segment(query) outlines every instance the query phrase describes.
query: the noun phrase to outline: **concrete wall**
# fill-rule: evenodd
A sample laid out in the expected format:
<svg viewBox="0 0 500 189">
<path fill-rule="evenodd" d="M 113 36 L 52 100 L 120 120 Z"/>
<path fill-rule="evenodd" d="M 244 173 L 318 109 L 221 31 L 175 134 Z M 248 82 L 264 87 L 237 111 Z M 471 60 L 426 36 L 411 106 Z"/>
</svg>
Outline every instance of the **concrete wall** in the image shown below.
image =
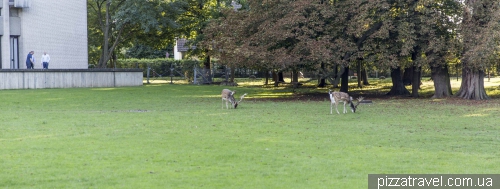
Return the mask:
<svg viewBox="0 0 500 189">
<path fill-rule="evenodd" d="M 90 70 L 82 69 L 76 69 L 72 70 L 64 69 L 41 69 L 39 70 L 35 69 L 31 70 L 21 69 L 16 70 L 0 70 L 0 89 L 29 89 L 52 88 L 79 88 L 84 87 L 88 88 L 97 87 L 113 87 L 136 86 L 143 86 L 143 73 L 142 69 L 94 69 Z"/>
</svg>

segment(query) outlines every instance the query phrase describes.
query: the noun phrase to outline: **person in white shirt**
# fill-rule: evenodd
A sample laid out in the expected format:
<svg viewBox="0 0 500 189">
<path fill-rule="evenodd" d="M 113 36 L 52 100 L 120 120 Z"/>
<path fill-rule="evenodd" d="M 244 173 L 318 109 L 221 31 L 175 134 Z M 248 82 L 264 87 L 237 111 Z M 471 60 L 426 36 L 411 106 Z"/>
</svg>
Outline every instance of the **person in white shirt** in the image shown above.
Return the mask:
<svg viewBox="0 0 500 189">
<path fill-rule="evenodd" d="M 49 65 L 50 58 L 49 53 L 48 55 L 45 51 L 44 54 L 42 56 L 41 60 L 43 67 L 43 69 L 48 69 L 48 65 Z"/>
</svg>

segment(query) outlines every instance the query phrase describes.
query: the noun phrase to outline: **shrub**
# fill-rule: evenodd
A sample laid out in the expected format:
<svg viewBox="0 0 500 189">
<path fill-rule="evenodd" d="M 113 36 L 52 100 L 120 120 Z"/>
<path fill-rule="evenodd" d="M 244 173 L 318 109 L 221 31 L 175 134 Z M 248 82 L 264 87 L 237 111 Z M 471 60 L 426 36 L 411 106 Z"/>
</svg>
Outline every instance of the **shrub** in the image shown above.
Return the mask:
<svg viewBox="0 0 500 189">
<path fill-rule="evenodd" d="M 147 67 L 150 66 L 152 70 L 158 73 L 170 73 L 170 68 L 174 68 L 177 71 L 183 73 L 186 77 L 186 79 L 190 79 L 192 80 L 194 69 L 197 65 L 200 68 L 201 62 L 197 60 L 176 60 L 169 58 L 170 59 L 160 58 L 155 59 L 119 59 L 117 62 L 117 68 L 138 68 L 143 69 L 144 77 L 148 76 L 147 75 Z"/>
</svg>

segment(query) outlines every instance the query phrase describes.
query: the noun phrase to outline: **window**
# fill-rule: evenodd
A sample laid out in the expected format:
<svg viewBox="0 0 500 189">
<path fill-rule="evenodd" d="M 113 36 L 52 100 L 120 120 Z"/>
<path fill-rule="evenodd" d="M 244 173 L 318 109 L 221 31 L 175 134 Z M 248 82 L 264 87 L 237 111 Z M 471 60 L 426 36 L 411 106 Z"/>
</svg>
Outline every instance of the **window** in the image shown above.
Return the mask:
<svg viewBox="0 0 500 189">
<path fill-rule="evenodd" d="M 19 17 L 18 9 L 16 8 L 11 7 L 9 10 L 9 16 L 12 17 Z"/>
</svg>

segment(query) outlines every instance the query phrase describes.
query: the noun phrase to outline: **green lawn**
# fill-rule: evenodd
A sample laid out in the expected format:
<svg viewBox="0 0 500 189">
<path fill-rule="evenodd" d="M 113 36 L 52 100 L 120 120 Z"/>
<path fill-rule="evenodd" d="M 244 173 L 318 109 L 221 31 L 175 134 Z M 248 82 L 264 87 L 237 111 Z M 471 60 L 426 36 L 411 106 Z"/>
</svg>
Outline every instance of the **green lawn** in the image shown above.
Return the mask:
<svg viewBox="0 0 500 189">
<path fill-rule="evenodd" d="M 64 89 L 0 90 L 0 188 L 252 188 L 333 188 L 352 189 L 367 188 L 367 174 L 400 173 L 473 174 L 500 173 L 500 129 L 499 125 L 500 99 L 479 102 L 450 99 L 373 98 L 373 105 L 360 105 L 358 112 L 331 116 L 327 89 L 317 89 L 308 85 L 293 92 L 291 88 L 281 87 L 275 88 L 259 85 L 232 87 L 174 84 L 152 84 L 140 87 Z M 224 88 L 237 90 L 237 97 L 245 92 L 249 94 L 237 109 L 221 109 L 220 91 Z M 363 89 L 353 89 L 356 94 L 389 90 L 380 83 L 381 88 L 370 86 Z M 493 82 L 487 88 L 493 97 L 498 93 L 498 83 Z M 298 98 L 298 93 L 307 96 Z"/>
</svg>

